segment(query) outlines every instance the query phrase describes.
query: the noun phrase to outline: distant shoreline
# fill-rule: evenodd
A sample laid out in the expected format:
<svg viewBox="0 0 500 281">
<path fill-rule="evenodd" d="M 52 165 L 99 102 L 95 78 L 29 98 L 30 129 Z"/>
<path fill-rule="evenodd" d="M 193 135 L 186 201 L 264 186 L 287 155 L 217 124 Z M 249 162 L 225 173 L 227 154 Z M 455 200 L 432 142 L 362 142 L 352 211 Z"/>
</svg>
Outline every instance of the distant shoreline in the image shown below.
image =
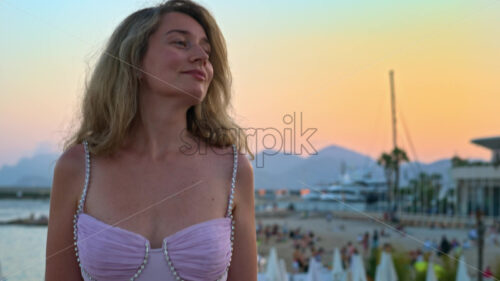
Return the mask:
<svg viewBox="0 0 500 281">
<path fill-rule="evenodd" d="M 49 187 L 26 187 L 18 186 L 20 187 L 6 186 L 0 186 L 0 199 L 46 199 L 50 198 L 50 194 L 51 188 Z"/>
</svg>

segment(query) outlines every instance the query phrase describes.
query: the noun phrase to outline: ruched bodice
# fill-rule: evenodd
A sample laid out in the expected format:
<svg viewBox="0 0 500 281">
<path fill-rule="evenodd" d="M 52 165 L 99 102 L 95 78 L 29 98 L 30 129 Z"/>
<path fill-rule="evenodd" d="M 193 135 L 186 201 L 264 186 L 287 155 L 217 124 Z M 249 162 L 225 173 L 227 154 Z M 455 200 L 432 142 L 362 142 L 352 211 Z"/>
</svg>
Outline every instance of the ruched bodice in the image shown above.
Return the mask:
<svg viewBox="0 0 500 281">
<path fill-rule="evenodd" d="M 142 235 L 116 226 L 110 225 L 82 211 L 89 182 L 90 158 L 86 141 L 84 142 L 87 158 L 87 174 L 84 189 L 74 222 L 75 240 L 75 250 L 84 280 L 112 281 L 125 280 L 171 281 L 178 280 L 207 281 L 226 280 L 232 254 L 232 244 L 234 233 L 234 221 L 231 211 L 232 207 L 237 157 L 236 148 L 233 144 L 234 155 L 233 177 L 228 207 L 227 216 L 206 221 L 189 226 L 163 239 L 161 248 L 151 249 L 150 241 Z"/>
</svg>

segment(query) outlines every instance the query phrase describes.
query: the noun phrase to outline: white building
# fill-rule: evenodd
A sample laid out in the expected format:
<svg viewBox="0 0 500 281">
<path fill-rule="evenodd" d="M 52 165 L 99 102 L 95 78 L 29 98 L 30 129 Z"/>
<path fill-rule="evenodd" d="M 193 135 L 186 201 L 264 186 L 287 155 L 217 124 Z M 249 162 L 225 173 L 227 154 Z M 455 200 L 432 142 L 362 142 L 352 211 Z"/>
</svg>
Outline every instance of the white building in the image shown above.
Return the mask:
<svg viewBox="0 0 500 281">
<path fill-rule="evenodd" d="M 498 137 L 484 138 L 471 140 L 471 142 L 491 150 L 492 154 L 491 162 L 485 165 L 468 165 L 452 168 L 451 174 L 455 184 L 456 192 L 457 211 L 459 215 L 466 215 L 473 214 L 479 208 L 483 211 L 485 216 L 500 218 L 500 136 Z"/>
</svg>

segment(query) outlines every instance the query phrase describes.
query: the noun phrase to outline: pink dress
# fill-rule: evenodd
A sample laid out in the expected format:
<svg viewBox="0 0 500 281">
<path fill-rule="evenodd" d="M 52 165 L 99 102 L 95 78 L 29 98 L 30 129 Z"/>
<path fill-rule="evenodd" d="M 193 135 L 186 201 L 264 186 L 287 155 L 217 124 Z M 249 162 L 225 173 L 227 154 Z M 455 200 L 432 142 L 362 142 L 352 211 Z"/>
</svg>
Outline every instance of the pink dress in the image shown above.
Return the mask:
<svg viewBox="0 0 500 281">
<path fill-rule="evenodd" d="M 234 229 L 234 221 L 231 211 L 233 203 L 237 165 L 237 149 L 233 143 L 234 160 L 231 189 L 226 216 L 192 225 L 164 238 L 161 248 L 151 249 L 149 240 L 139 234 L 105 223 L 90 215 L 83 212 L 83 208 L 90 178 L 90 155 L 87 142 L 83 141 L 86 155 L 86 175 L 84 187 L 74 221 L 74 235 L 76 256 L 84 280 L 112 281 L 125 280 L 172 281 L 176 280 L 197 281 L 207 281 L 226 280 L 233 249 Z"/>
</svg>

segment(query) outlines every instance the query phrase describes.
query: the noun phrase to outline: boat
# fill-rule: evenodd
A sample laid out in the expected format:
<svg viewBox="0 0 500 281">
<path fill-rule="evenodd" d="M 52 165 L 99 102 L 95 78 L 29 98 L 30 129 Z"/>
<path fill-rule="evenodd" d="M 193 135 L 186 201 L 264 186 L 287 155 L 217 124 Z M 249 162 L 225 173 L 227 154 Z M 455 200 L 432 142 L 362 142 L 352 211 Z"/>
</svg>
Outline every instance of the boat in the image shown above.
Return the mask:
<svg viewBox="0 0 500 281">
<path fill-rule="evenodd" d="M 337 184 L 333 184 L 324 190 L 320 196 L 320 200 L 329 201 L 354 202 L 366 202 L 369 196 L 380 198 L 383 198 L 387 190 L 387 186 L 384 179 L 375 180 L 370 177 L 359 178 L 354 180 L 347 173 L 344 174 L 341 182 Z"/>
<path fill-rule="evenodd" d="M 337 185 L 333 185 L 323 192 L 320 197 L 320 200 L 326 201 L 330 201 L 353 202 L 365 202 L 365 197 L 361 194 L 359 189 L 347 186 Z"/>
<path fill-rule="evenodd" d="M 319 191 L 314 190 L 310 190 L 309 193 L 308 193 L 301 195 L 301 198 L 304 200 L 312 200 L 310 201 L 320 200 L 321 194 L 321 192 Z"/>
</svg>

